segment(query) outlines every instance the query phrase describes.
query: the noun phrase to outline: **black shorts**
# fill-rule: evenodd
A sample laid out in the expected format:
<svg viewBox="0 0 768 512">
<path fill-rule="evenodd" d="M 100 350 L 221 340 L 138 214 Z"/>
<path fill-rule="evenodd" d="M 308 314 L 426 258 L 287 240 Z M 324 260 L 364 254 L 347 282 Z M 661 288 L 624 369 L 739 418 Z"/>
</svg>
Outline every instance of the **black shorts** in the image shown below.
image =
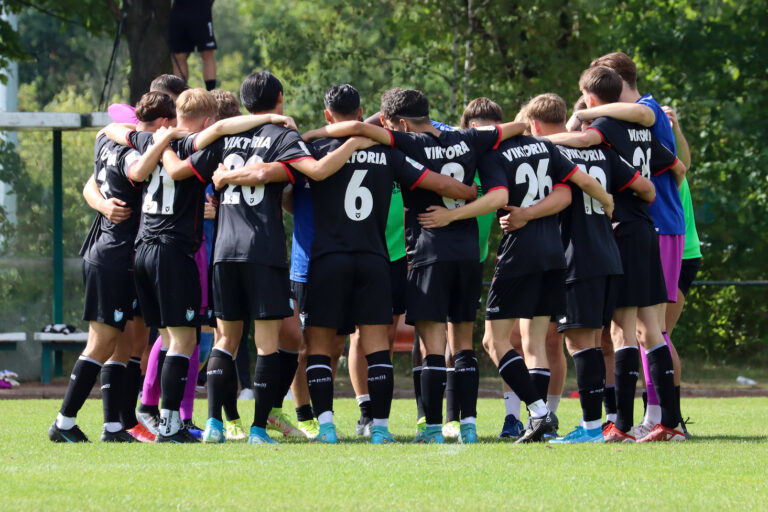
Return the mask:
<svg viewBox="0 0 768 512">
<path fill-rule="evenodd" d="M 290 294 L 292 301 L 292 307 L 298 310 L 300 316 L 305 313 L 306 307 L 307 283 L 291 280 L 290 283 Z"/>
<path fill-rule="evenodd" d="M 213 280 L 214 316 L 226 321 L 265 320 L 281 319 L 292 316 L 290 300 L 290 286 L 288 269 L 246 262 L 220 262 L 213 265 Z"/>
<path fill-rule="evenodd" d="M 404 314 L 406 310 L 407 288 L 408 266 L 406 256 L 397 260 L 390 262 L 390 274 L 392 297 L 392 315 L 400 315 Z"/>
<path fill-rule="evenodd" d="M 172 53 L 191 53 L 196 47 L 198 51 L 213 50 L 217 48 L 212 25 L 212 12 L 210 6 L 190 7 L 184 6 L 179 2 L 174 2 L 174 7 L 170 13 L 169 44 Z"/>
<path fill-rule="evenodd" d="M 702 258 L 692 258 L 690 259 L 683 259 L 681 269 L 678 285 L 679 290 L 687 297 L 691 286 L 701 268 Z"/>
<path fill-rule="evenodd" d="M 566 310 L 565 301 L 565 269 L 558 269 L 504 279 L 499 279 L 495 277 L 491 283 L 486 304 L 486 319 L 491 320 L 501 319 L 524 318 L 528 319 L 541 316 L 559 316 L 564 314 Z"/>
<path fill-rule="evenodd" d="M 310 261 L 306 301 L 306 326 L 333 328 L 342 331 L 357 325 L 390 325 L 392 321 L 392 311 L 389 262 L 385 257 L 372 253 L 328 253 Z"/>
<path fill-rule="evenodd" d="M 566 283 L 566 313 L 557 318 L 557 329 L 559 333 L 569 329 L 598 329 L 609 326 L 615 309 L 616 297 L 620 283 L 621 276 L 600 276 Z"/>
<path fill-rule="evenodd" d="M 457 323 L 475 321 L 480 303 L 480 297 L 482 290 L 482 268 L 477 261 L 456 261 L 452 262 L 438 262 L 408 270 L 406 323 L 412 325 L 418 321 L 448 322 Z"/>
<path fill-rule="evenodd" d="M 135 275 L 136 291 L 146 326 L 161 328 L 168 327 L 198 327 L 200 323 L 201 286 L 198 269 L 193 257 L 186 254 L 181 250 L 169 244 L 157 243 L 141 243 L 136 251 L 135 262 Z"/>
<path fill-rule="evenodd" d="M 133 272 L 128 269 L 111 268 L 93 264 L 84 260 L 82 265 L 85 291 L 83 320 L 103 323 L 123 331 L 127 321 L 132 319 L 134 315 L 134 309 L 133 305 L 136 297 Z"/>
<path fill-rule="evenodd" d="M 618 248 L 620 253 L 624 273 L 618 291 L 616 307 L 645 307 L 668 302 L 668 296 L 660 258 L 658 236 L 652 224 L 643 220 L 620 224 L 614 231 Z"/>
</svg>

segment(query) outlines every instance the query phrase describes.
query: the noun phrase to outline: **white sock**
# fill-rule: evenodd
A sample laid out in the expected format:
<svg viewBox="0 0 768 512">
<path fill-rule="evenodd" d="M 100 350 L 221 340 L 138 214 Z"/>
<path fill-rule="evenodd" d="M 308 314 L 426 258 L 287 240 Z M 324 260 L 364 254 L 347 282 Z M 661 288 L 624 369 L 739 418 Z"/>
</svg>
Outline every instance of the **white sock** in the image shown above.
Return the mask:
<svg viewBox="0 0 768 512">
<path fill-rule="evenodd" d="M 59 413 L 58 412 L 55 423 L 58 428 L 64 430 L 68 430 L 74 427 L 76 423 L 76 417 L 66 417 Z"/>
<path fill-rule="evenodd" d="M 182 428 L 182 421 L 180 416 L 180 412 L 176 410 L 172 411 L 167 409 L 161 409 L 160 412 L 161 423 L 160 428 L 160 435 L 167 437 L 174 435 Z"/>
<path fill-rule="evenodd" d="M 476 424 L 476 417 L 468 417 L 460 420 L 460 424 L 462 425 L 467 424 Z"/>
<path fill-rule="evenodd" d="M 318 416 L 318 420 L 319 424 L 332 423 L 333 423 L 333 412 L 331 411 L 325 411 Z"/>
<path fill-rule="evenodd" d="M 107 432 L 114 433 L 119 431 L 122 430 L 122 424 L 119 422 L 106 422 L 108 423 L 104 423 L 104 428 Z"/>
<path fill-rule="evenodd" d="M 547 406 L 550 411 L 554 413 L 556 413 L 557 409 L 558 409 L 561 397 L 561 395 L 547 395 Z"/>
<path fill-rule="evenodd" d="M 388 427 L 388 418 L 380 419 L 375 419 L 374 417 L 373 422 L 373 426 L 377 426 Z"/>
<path fill-rule="evenodd" d="M 548 414 L 549 410 L 543 400 L 539 399 L 534 402 L 528 405 L 528 408 L 532 417 L 537 418 L 543 417 Z"/>
<path fill-rule="evenodd" d="M 647 405 L 645 417 L 643 421 L 647 424 L 654 426 L 661 422 L 661 410 L 660 405 Z"/>
<path fill-rule="evenodd" d="M 514 415 L 516 419 L 520 419 L 521 400 L 515 392 L 510 391 L 504 393 L 504 400 L 506 415 Z"/>
<path fill-rule="evenodd" d="M 360 405 L 365 402 L 368 401 L 370 401 L 370 397 L 369 394 L 363 394 L 365 395 L 356 396 L 356 398 L 358 405 Z"/>
<path fill-rule="evenodd" d="M 599 420 L 587 421 L 582 421 L 583 427 L 587 430 L 592 430 L 600 428 L 602 423 L 601 424 L 601 419 L 597 419 Z"/>
<path fill-rule="evenodd" d="M 607 414 L 606 416 L 606 420 L 611 422 L 614 423 L 615 423 L 617 418 L 617 414 L 615 413 L 611 413 L 613 414 Z"/>
</svg>

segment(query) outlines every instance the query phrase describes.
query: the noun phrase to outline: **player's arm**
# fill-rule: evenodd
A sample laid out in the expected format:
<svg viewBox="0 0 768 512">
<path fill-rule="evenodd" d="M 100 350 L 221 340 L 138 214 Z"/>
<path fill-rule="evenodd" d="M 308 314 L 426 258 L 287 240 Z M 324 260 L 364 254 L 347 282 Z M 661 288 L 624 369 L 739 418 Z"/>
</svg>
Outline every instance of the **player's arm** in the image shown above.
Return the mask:
<svg viewBox="0 0 768 512">
<path fill-rule="evenodd" d="M 288 185 L 283 189 L 282 200 L 282 209 L 291 215 L 293 215 L 294 196 L 293 189 L 293 185 Z"/>
<path fill-rule="evenodd" d="M 291 117 L 275 114 L 262 114 L 260 115 L 244 115 L 220 120 L 199 133 L 195 138 L 194 143 L 196 150 L 203 149 L 222 136 L 241 133 L 264 124 L 277 124 L 293 130 L 297 129 L 294 121 Z"/>
<path fill-rule="evenodd" d="M 125 146 L 129 145 L 127 137 L 129 133 L 136 130 L 136 126 L 131 124 L 123 123 L 111 123 L 99 132 L 104 134 L 112 141 L 118 144 Z"/>
<path fill-rule="evenodd" d="M 637 197 L 648 203 L 652 203 L 656 198 L 655 187 L 651 180 L 643 177 L 638 172 L 635 179 L 626 187 L 633 191 Z"/>
<path fill-rule="evenodd" d="M 529 124 L 522 122 L 517 121 L 509 122 L 497 125 L 500 133 L 500 141 L 508 139 L 514 136 L 523 134 Z"/>
<path fill-rule="evenodd" d="M 83 189 L 83 195 L 88 205 L 93 209 L 100 213 L 114 224 L 118 224 L 123 221 L 128 219 L 131 214 L 131 209 L 125 205 L 127 204 L 119 199 L 114 197 L 107 199 L 103 197 L 93 176 L 91 176 Z"/>
<path fill-rule="evenodd" d="M 449 209 L 439 206 L 433 205 L 427 208 L 427 212 L 418 215 L 418 220 L 422 227 L 427 228 L 437 228 L 442 227 L 459 220 L 473 218 L 495 211 L 507 204 L 508 200 L 508 190 L 504 187 L 497 187 L 476 200 L 454 209 Z"/>
<path fill-rule="evenodd" d="M 352 155 L 357 150 L 365 149 L 376 144 L 374 139 L 363 137 L 351 137 L 343 143 L 340 147 L 329 153 L 319 160 L 312 158 L 304 158 L 291 162 L 291 166 L 295 168 L 304 175 L 316 181 L 321 181 L 332 175 L 342 167 Z M 370 125 L 365 125 L 382 131 L 387 134 L 387 143 L 389 146 L 389 132 L 381 128 Z M 337 123 L 328 126 L 335 126 L 343 123 Z M 365 123 L 358 123 L 364 126 Z"/>
<path fill-rule="evenodd" d="M 686 175 L 687 168 L 683 162 L 678 158 L 675 163 L 670 169 L 673 174 L 678 190 L 679 189 Z"/>
<path fill-rule="evenodd" d="M 570 205 L 572 199 L 570 186 L 556 186 L 553 191 L 537 204 L 524 208 L 512 206 L 504 206 L 503 209 L 509 212 L 506 216 L 500 218 L 500 225 L 505 232 L 513 231 L 521 228 L 534 219 L 555 215 Z"/>
<path fill-rule="evenodd" d="M 585 148 L 603 143 L 603 139 L 598 131 L 594 129 L 589 129 L 582 132 L 563 132 L 546 136 L 553 144 L 566 146 L 576 148 Z"/>
<path fill-rule="evenodd" d="M 675 138 L 676 149 L 678 158 L 680 159 L 687 168 L 690 168 L 691 162 L 691 152 L 687 140 L 684 135 L 679 124 L 679 120 L 675 110 L 668 106 L 663 106 L 662 108 L 666 114 L 671 124 Z"/>
<path fill-rule="evenodd" d="M 599 182 L 593 177 L 579 169 L 570 176 L 568 181 L 571 181 L 590 196 L 601 203 L 606 215 L 611 219 L 614 208 L 613 196 L 605 190 Z"/>
<path fill-rule="evenodd" d="M 473 183 L 471 187 L 454 178 L 435 172 L 427 170 L 419 182 L 414 187 L 426 189 L 434 192 L 443 197 L 462 200 L 471 201 L 477 199 L 477 185 Z"/>
<path fill-rule="evenodd" d="M 138 161 L 128 169 L 127 175 L 133 183 L 140 183 L 146 180 L 156 167 L 165 150 L 169 148 L 169 143 L 178 136 L 178 132 L 174 129 L 160 128 L 153 135 L 154 143 L 141 157 Z"/>
<path fill-rule="evenodd" d="M 162 164 L 169 177 L 175 181 L 179 181 L 195 175 L 194 171 L 187 160 L 181 160 L 175 152 L 169 147 L 165 147 L 162 156 Z"/>
<path fill-rule="evenodd" d="M 304 133 L 302 137 L 305 141 L 309 141 L 324 138 L 337 138 L 353 136 L 363 136 L 385 145 L 392 146 L 392 136 L 388 130 L 379 126 L 359 121 L 342 121 L 344 122 L 334 123 Z"/>
<path fill-rule="evenodd" d="M 592 121 L 600 117 L 609 117 L 620 120 L 639 124 L 646 127 L 650 127 L 654 125 L 656 118 L 653 109 L 643 104 L 633 103 L 617 102 L 614 103 L 602 105 L 579 111 L 575 115 L 582 121 Z"/>
<path fill-rule="evenodd" d="M 228 170 L 220 163 L 217 169 L 214 173 L 212 179 L 216 191 L 227 185 L 256 186 L 260 186 L 269 183 L 276 182 L 293 181 L 288 169 L 285 165 L 279 162 L 272 162 L 266 163 L 262 162 L 249 164 L 237 169 Z"/>
</svg>

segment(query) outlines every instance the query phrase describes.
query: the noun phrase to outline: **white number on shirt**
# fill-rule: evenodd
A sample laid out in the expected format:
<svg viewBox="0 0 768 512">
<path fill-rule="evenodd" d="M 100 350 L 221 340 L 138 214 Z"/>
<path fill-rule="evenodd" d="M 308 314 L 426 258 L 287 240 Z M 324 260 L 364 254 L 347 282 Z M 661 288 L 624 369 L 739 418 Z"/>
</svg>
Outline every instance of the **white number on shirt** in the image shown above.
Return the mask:
<svg viewBox="0 0 768 512">
<path fill-rule="evenodd" d="M 346 190 L 344 200 L 344 206 L 347 216 L 354 221 L 362 221 L 369 217 L 373 208 L 373 200 L 372 195 L 369 189 L 362 186 L 362 182 L 368 171 L 359 169 L 354 171 Z"/>
<path fill-rule="evenodd" d="M 106 169 L 101 169 L 98 174 L 97 179 L 97 183 L 98 181 L 102 182 L 99 188 L 102 195 L 105 199 L 109 199 L 109 185 L 106 179 Z"/>
<path fill-rule="evenodd" d="M 174 213 L 175 181 L 167 174 L 166 170 L 158 165 L 152 172 L 143 203 L 142 212 L 151 214 L 172 215 Z M 162 199 L 161 206 L 159 205 L 156 195 L 162 187 L 161 195 Z"/>
<path fill-rule="evenodd" d="M 593 214 L 600 215 L 604 214 L 603 206 L 600 202 L 590 196 L 585 192 L 583 192 L 583 198 L 584 202 L 585 214 L 589 215 Z M 596 179 L 605 190 L 607 181 L 605 173 L 601 167 L 593 166 L 587 168 L 585 164 L 578 164 L 579 169 Z"/>
<path fill-rule="evenodd" d="M 459 163 L 453 162 L 449 162 L 442 167 L 440 173 L 455 179 L 459 181 L 463 182 L 465 175 L 464 168 Z M 443 197 L 443 202 L 446 208 L 453 209 L 464 205 L 467 201 L 451 198 Z"/>
<path fill-rule="evenodd" d="M 240 204 L 241 194 L 246 205 L 252 206 L 256 206 L 263 200 L 265 190 L 263 185 L 253 187 L 229 184 L 225 189 L 222 196 L 221 204 Z M 232 170 L 251 164 L 264 161 L 259 155 L 253 155 L 246 161 L 239 155 L 234 153 L 227 156 L 224 160 L 223 164 L 227 169 Z M 239 190 L 235 189 L 239 186 Z"/>
<path fill-rule="evenodd" d="M 529 207 L 539 202 L 551 192 L 553 188 L 552 178 L 547 174 L 549 159 L 546 158 L 539 161 L 535 173 L 532 166 L 527 163 L 523 163 L 517 168 L 515 178 L 516 184 L 528 183 L 528 189 L 524 197 L 520 207 L 523 208 Z"/>
<path fill-rule="evenodd" d="M 635 150 L 633 156 L 633 164 L 637 169 L 638 165 L 641 169 L 641 175 L 646 178 L 650 179 L 651 175 L 650 169 L 651 155 L 651 150 L 649 147 L 645 153 L 644 153 L 641 147 L 637 146 Z"/>
</svg>

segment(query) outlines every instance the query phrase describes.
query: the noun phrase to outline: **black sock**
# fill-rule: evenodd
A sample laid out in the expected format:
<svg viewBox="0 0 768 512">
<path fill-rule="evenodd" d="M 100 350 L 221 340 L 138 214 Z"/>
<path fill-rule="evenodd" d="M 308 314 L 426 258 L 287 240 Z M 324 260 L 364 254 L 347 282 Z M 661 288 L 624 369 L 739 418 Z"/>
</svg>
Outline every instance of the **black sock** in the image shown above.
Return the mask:
<svg viewBox="0 0 768 512">
<path fill-rule="evenodd" d="M 681 409 L 681 388 L 679 385 L 675 387 L 675 411 L 678 416 L 679 420 L 679 424 L 683 425 L 683 419 Z"/>
<path fill-rule="evenodd" d="M 445 359 L 444 355 L 438 355 L 433 354 L 425 356 L 421 376 L 422 400 L 427 425 L 442 425 L 442 406 L 444 391 L 446 383 L 446 376 Z"/>
<path fill-rule="evenodd" d="M 365 356 L 368 363 L 368 375 L 367 380 L 370 399 L 372 419 L 385 419 L 389 418 L 391 407 L 394 386 L 393 367 L 388 349 L 370 354 Z"/>
<path fill-rule="evenodd" d="M 296 408 L 297 421 L 309 421 L 313 419 L 313 414 L 312 410 L 311 405 L 307 404 Z"/>
<path fill-rule="evenodd" d="M 234 362 L 231 355 L 224 351 L 214 347 L 208 361 L 207 373 L 208 397 L 208 417 L 223 421 L 222 414 L 222 408 L 227 398 L 227 394 L 231 392 L 231 382 L 235 372 Z"/>
<path fill-rule="evenodd" d="M 280 374 L 279 381 L 279 385 L 275 394 L 273 404 L 273 408 L 282 408 L 284 398 L 288 392 L 293 381 L 298 365 L 298 352 L 279 349 L 278 353 L 279 359 L 279 368 Z"/>
<path fill-rule="evenodd" d="M 537 367 L 529 369 L 529 375 L 538 398 L 546 402 L 547 398 L 549 384 L 551 372 L 548 368 Z"/>
<path fill-rule="evenodd" d="M 602 355 L 600 351 L 596 349 L 586 349 L 578 352 L 573 355 L 580 401 L 582 410 L 582 417 L 585 422 L 591 421 L 600 420 L 602 416 L 602 402 L 603 396 L 604 378 L 601 374 L 602 368 L 600 361 Z"/>
<path fill-rule="evenodd" d="M 646 354 L 651 375 L 652 381 L 655 387 L 661 410 L 661 424 L 666 427 L 671 428 L 675 428 L 679 421 L 679 415 L 675 410 L 674 372 L 671 354 L 665 342 L 663 346 L 659 346 Z"/>
<path fill-rule="evenodd" d="M 162 387 L 162 375 L 165 361 L 168 350 L 166 349 L 161 349 L 158 354 L 157 375 L 157 382 L 161 382 L 161 389 Z M 159 414 L 159 409 L 157 405 L 147 405 L 140 403 L 138 408 L 139 412 L 146 413 L 155 414 Z"/>
<path fill-rule="evenodd" d="M 473 349 L 457 351 L 454 357 L 455 365 L 455 376 L 458 396 L 460 417 L 455 417 L 456 420 L 466 418 L 477 417 L 477 412 L 476 408 L 477 404 L 479 382 L 478 375 L 478 364 Z"/>
<path fill-rule="evenodd" d="M 101 385 L 103 408 L 104 423 L 120 422 L 121 403 L 122 391 L 126 383 L 125 381 L 126 365 L 116 362 L 108 362 L 102 367 L 101 376 Z"/>
<path fill-rule="evenodd" d="M 173 411 L 179 411 L 185 388 L 190 361 L 189 357 L 181 354 L 168 354 L 165 358 L 161 375 L 161 403 L 162 409 Z"/>
<path fill-rule="evenodd" d="M 236 369 L 236 360 L 233 363 L 233 370 L 227 374 L 227 385 L 225 394 L 223 400 L 223 405 L 224 415 L 228 421 L 232 421 L 240 418 L 240 417 L 237 405 L 238 391 L 238 373 Z"/>
<path fill-rule="evenodd" d="M 268 416 L 274 402 L 274 395 L 278 390 L 280 379 L 280 360 L 278 352 L 266 355 L 258 355 L 257 361 L 254 373 L 254 387 L 255 407 L 254 418 L 252 426 L 265 428 L 267 423 Z"/>
<path fill-rule="evenodd" d="M 425 416 L 422 397 L 421 376 L 423 362 L 418 337 L 416 337 L 412 351 L 413 373 L 413 380 L 415 397 L 417 409 L 417 420 Z"/>
<path fill-rule="evenodd" d="M 122 392 L 120 419 L 124 429 L 128 430 L 136 426 L 137 422 L 135 413 L 138 394 L 140 390 L 139 386 L 141 375 L 140 358 L 131 357 L 127 365 L 125 377 L 125 385 Z"/>
<path fill-rule="evenodd" d="M 216 85 L 216 79 L 211 79 L 213 80 L 206 80 L 204 81 L 205 85 L 207 91 L 211 91 L 211 90 L 215 89 Z"/>
<path fill-rule="evenodd" d="M 249 347 L 249 331 L 247 327 L 249 325 L 249 321 L 244 322 L 244 327 L 235 361 L 237 372 L 237 378 L 239 381 L 240 387 L 244 389 L 252 387 L 251 378 L 251 373 Z"/>
<path fill-rule="evenodd" d="M 446 367 L 446 385 L 445 390 L 446 412 L 446 422 L 457 421 L 460 419 L 460 409 L 461 409 L 459 401 L 460 397 L 457 391 L 457 381 L 455 368 L 450 368 Z"/>
<path fill-rule="evenodd" d="M 505 382 L 518 396 L 525 404 L 530 404 L 539 399 L 538 394 L 532 383 L 528 370 L 521 356 L 513 349 L 507 352 L 499 361 L 499 372 L 502 378 Z"/>
<path fill-rule="evenodd" d="M 61 415 L 67 417 L 75 417 L 83 405 L 94 385 L 102 365 L 93 360 L 80 356 L 73 367 L 68 386 L 60 411 Z"/>
<path fill-rule="evenodd" d="M 616 400 L 615 385 L 610 386 L 606 386 L 604 392 L 604 406 L 606 414 L 616 414 Z"/>
<path fill-rule="evenodd" d="M 617 418 L 615 424 L 616 427 L 623 432 L 628 432 L 633 425 L 633 420 L 634 402 L 636 387 L 639 376 L 639 356 L 637 347 L 631 346 L 616 350 L 615 355 L 614 373 L 615 381 L 616 407 Z"/>
<path fill-rule="evenodd" d="M 306 372 L 313 413 L 316 417 L 325 412 L 332 411 L 333 407 L 333 382 L 330 357 L 325 355 L 308 355 Z"/>
<path fill-rule="evenodd" d="M 361 415 L 361 419 L 373 419 L 373 413 L 372 400 L 368 399 L 358 404 L 360 411 Z M 370 396 L 370 390 L 369 392 L 369 398 Z"/>
<path fill-rule="evenodd" d="M 647 389 L 643 389 L 641 399 L 642 397 L 643 407 L 643 416 L 645 416 L 647 410 L 648 400 Z"/>
</svg>

